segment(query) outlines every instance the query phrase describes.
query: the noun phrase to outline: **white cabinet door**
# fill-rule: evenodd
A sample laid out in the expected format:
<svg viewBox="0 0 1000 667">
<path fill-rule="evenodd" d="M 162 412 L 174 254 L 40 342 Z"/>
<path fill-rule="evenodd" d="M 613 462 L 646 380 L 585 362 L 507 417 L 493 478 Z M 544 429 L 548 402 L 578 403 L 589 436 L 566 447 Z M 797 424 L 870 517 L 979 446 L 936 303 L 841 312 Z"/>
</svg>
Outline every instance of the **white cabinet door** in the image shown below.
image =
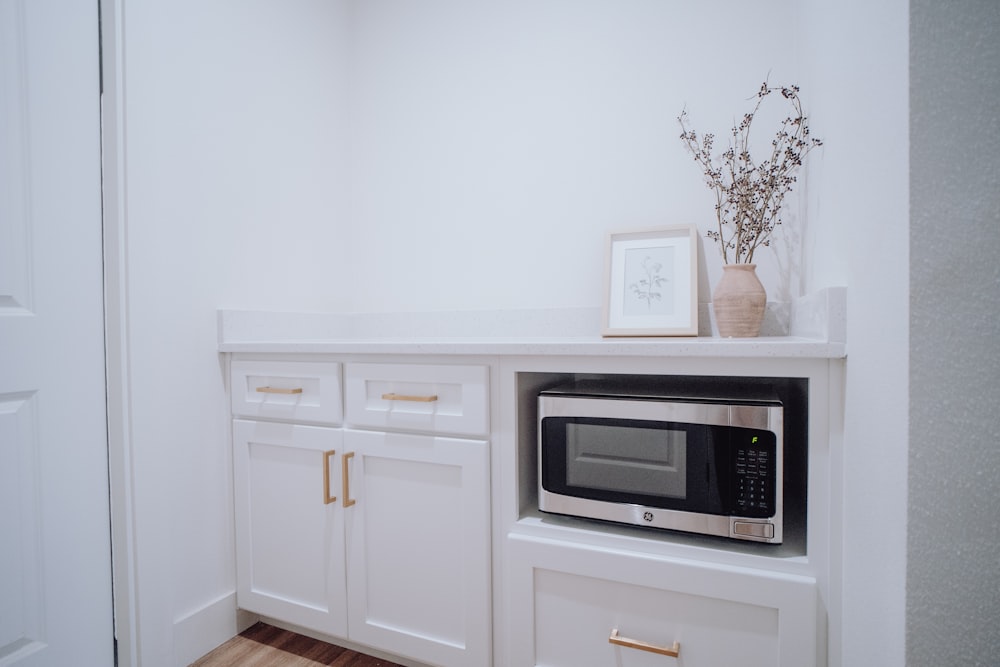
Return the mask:
<svg viewBox="0 0 1000 667">
<path fill-rule="evenodd" d="M 646 556 L 564 544 L 520 536 L 509 537 L 511 612 L 509 651 L 515 665 L 594 667 L 661 667 L 673 664 L 689 667 L 716 667 L 734 665 L 753 667 L 813 667 L 824 663 L 817 654 L 817 604 L 815 580 L 805 577 Z M 677 656 L 666 654 L 676 648 Z"/>
<path fill-rule="evenodd" d="M 342 432 L 336 429 L 288 424 L 234 420 L 234 472 L 237 554 L 238 604 L 242 608 L 328 634 L 347 636 L 344 532 L 340 464 Z"/>
<path fill-rule="evenodd" d="M 345 439 L 349 484 L 343 493 L 353 505 L 346 509 L 348 552 L 349 635 L 352 640 L 434 665 L 461 667 L 488 666 L 490 659 L 490 556 L 488 447 L 485 441 L 389 433 L 346 430 Z"/>
</svg>

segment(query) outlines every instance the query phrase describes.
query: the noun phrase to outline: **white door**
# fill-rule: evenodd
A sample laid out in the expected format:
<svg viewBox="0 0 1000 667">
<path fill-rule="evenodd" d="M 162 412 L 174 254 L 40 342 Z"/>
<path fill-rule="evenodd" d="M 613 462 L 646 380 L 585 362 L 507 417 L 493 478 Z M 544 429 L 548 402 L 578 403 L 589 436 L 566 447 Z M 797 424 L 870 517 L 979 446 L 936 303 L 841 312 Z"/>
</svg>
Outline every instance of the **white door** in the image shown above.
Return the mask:
<svg viewBox="0 0 1000 667">
<path fill-rule="evenodd" d="M 0 665 L 35 666 L 76 665 L 111 666 L 114 662 L 103 317 L 98 0 L 0 0 Z"/>
</svg>

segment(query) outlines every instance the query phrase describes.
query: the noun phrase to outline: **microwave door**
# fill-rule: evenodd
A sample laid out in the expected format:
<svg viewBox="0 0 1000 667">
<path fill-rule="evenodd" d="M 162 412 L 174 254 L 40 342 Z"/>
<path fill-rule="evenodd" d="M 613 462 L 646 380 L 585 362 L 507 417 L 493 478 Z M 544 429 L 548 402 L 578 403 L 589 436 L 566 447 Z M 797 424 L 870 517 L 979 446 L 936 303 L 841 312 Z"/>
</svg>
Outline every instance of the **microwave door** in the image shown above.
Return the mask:
<svg viewBox="0 0 1000 667">
<path fill-rule="evenodd" d="M 616 494 L 649 496 L 684 500 L 687 496 L 687 432 L 679 430 L 593 423 L 568 423 L 566 427 L 566 486 L 584 489 L 597 489 Z"/>
<path fill-rule="evenodd" d="M 703 511 L 717 505 L 713 466 L 714 453 L 708 441 L 708 430 L 695 425 L 637 420 L 559 417 L 543 419 L 544 443 L 541 465 L 542 485 L 546 491 L 578 498 L 690 511 Z"/>
</svg>

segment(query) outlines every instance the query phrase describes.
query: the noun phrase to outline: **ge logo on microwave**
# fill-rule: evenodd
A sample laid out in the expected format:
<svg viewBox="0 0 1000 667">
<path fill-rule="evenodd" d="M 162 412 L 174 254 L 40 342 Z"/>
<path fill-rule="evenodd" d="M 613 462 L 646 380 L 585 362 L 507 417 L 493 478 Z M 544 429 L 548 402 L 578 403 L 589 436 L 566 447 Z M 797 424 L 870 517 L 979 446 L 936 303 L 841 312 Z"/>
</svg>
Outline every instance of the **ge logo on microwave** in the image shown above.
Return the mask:
<svg viewBox="0 0 1000 667">
<path fill-rule="evenodd" d="M 653 516 L 652 512 L 648 511 L 647 511 L 643 513 L 643 518 L 646 522 L 650 522 L 653 520 Z"/>
</svg>

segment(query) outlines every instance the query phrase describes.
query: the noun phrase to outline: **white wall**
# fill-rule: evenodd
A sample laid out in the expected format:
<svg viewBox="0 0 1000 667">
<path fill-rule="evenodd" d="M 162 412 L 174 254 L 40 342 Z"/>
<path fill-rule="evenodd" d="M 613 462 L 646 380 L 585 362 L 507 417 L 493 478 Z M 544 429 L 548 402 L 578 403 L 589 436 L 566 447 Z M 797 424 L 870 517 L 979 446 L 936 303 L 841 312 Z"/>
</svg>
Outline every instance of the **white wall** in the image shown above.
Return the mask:
<svg viewBox="0 0 1000 667">
<path fill-rule="evenodd" d="M 220 307 L 335 310 L 343 307 L 338 269 L 346 254 L 338 233 L 344 224 L 346 148 L 345 109 L 346 5 L 325 0 L 182 2 L 124 3 L 125 159 L 131 429 L 141 664 L 148 666 L 188 664 L 201 643 L 224 640 L 220 628 L 205 628 L 204 618 L 219 618 L 213 602 L 232 611 L 234 585 L 231 471 L 223 377 L 216 348 L 216 309 Z"/>
<path fill-rule="evenodd" d="M 142 664 L 183 664 L 200 645 L 185 633 L 201 616 L 230 602 L 234 585 L 230 480 L 223 383 L 216 352 L 216 307 L 291 310 L 401 311 L 599 306 L 602 294 L 605 233 L 613 230 L 692 222 L 705 231 L 713 221 L 712 196 L 680 144 L 675 117 L 686 104 L 696 130 L 724 135 L 762 80 L 800 84 L 816 135 L 827 140 L 802 188 L 809 196 L 788 215 L 783 255 L 767 253 L 757 262 L 772 299 L 784 300 L 826 285 L 849 284 L 851 331 L 845 473 L 853 488 L 844 509 L 849 529 L 842 560 L 851 582 L 842 599 L 848 622 L 844 664 L 902 665 L 905 537 L 907 215 L 906 2 L 862 3 L 715 0 L 701 3 L 570 1 L 369 0 L 125 3 L 125 86 L 132 428 Z M 716 247 L 704 244 L 701 298 L 705 302 L 721 270 Z"/>
<path fill-rule="evenodd" d="M 808 107 L 816 92 L 797 63 L 797 4 L 793 1 L 684 3 L 653 1 L 566 0 L 495 2 L 436 0 L 405 3 L 374 0 L 354 3 L 351 96 L 351 274 L 358 279 L 348 298 L 353 311 L 401 311 L 598 306 L 602 299 L 605 235 L 611 231 L 672 224 L 698 224 L 704 232 L 714 221 L 713 198 L 693 160 L 682 150 L 676 118 L 686 104 L 695 130 L 725 136 L 767 75 L 774 84 L 800 83 Z M 783 261 L 792 271 L 780 279 L 773 253 L 765 253 L 757 263 L 773 301 L 800 295 L 801 256 L 796 248 Z M 701 300 L 705 302 L 722 269 L 717 246 L 706 243 Z M 761 125 L 758 131 L 768 143 L 776 127 Z M 775 113 L 787 113 L 775 99 Z"/>
</svg>

